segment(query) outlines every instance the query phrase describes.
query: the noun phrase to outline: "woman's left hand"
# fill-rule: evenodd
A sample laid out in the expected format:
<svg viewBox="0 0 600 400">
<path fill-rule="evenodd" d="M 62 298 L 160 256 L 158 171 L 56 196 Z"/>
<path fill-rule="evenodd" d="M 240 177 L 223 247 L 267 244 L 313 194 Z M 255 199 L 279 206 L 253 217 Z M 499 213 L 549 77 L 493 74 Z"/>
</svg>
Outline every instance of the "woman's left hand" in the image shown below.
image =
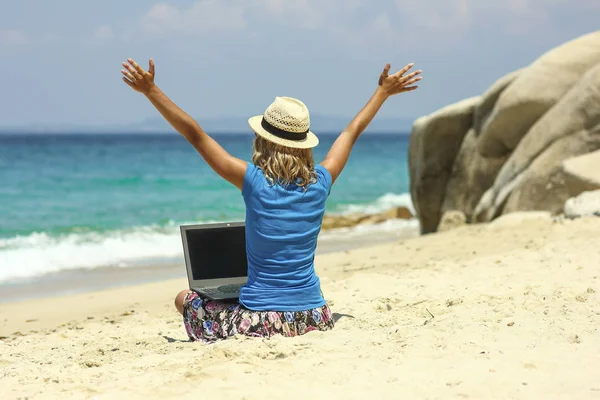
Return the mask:
<svg viewBox="0 0 600 400">
<path fill-rule="evenodd" d="M 149 60 L 149 69 L 147 72 L 132 59 L 130 58 L 125 62 L 121 63 L 125 69 L 121 70 L 123 77 L 123 81 L 136 91 L 141 93 L 146 94 L 155 86 L 154 80 L 155 74 L 155 66 L 152 59 Z"/>
</svg>

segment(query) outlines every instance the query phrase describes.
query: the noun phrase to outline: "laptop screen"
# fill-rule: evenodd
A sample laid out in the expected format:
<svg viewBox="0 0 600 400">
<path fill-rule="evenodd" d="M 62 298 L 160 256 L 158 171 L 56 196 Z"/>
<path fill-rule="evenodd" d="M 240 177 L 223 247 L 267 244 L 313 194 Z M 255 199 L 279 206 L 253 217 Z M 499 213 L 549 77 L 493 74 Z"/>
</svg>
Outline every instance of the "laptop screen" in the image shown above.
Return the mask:
<svg viewBox="0 0 600 400">
<path fill-rule="evenodd" d="M 185 233 L 187 242 L 190 266 L 192 272 L 193 280 L 220 279 L 228 278 L 247 277 L 247 263 L 245 241 L 245 231 L 244 226 L 234 226 L 228 227 L 221 227 L 197 229 L 188 229 Z"/>
</svg>

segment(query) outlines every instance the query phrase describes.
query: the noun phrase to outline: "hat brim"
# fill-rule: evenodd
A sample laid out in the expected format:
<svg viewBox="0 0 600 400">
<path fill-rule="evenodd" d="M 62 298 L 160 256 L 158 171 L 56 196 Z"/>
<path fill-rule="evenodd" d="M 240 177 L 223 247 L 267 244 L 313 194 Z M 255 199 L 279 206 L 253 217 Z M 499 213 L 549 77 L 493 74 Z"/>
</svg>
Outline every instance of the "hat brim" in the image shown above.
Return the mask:
<svg viewBox="0 0 600 400">
<path fill-rule="evenodd" d="M 265 139 L 271 142 L 287 147 L 305 149 L 317 147 L 319 140 L 315 134 L 310 131 L 307 134 L 305 139 L 299 140 L 291 140 L 278 137 L 268 132 L 262 127 L 261 123 L 263 116 L 260 115 L 249 118 L 248 122 L 253 131 Z"/>
</svg>

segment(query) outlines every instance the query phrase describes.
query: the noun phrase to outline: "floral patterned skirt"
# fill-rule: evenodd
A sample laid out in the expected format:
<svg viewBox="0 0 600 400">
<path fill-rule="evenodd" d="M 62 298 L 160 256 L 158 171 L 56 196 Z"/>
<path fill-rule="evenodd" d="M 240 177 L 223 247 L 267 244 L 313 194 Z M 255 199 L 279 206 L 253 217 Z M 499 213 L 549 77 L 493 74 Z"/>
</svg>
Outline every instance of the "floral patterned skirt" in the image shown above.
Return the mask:
<svg viewBox="0 0 600 400">
<path fill-rule="evenodd" d="M 217 301 L 201 299 L 195 291 L 191 291 L 186 295 L 183 305 L 183 317 L 185 328 L 190 340 L 195 341 L 199 340 L 210 342 L 240 334 L 257 337 L 268 337 L 278 334 L 289 337 L 301 335 L 314 330 L 326 331 L 334 328 L 334 320 L 328 305 L 310 310 L 293 312 L 259 311 L 249 310 L 236 301 Z"/>
</svg>

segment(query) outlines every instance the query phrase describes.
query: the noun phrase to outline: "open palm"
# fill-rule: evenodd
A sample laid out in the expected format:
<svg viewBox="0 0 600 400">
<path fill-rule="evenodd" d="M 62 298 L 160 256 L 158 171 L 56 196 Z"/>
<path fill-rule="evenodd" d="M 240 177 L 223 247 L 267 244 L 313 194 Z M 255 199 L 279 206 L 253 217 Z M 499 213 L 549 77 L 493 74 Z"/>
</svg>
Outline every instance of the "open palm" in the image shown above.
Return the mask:
<svg viewBox="0 0 600 400">
<path fill-rule="evenodd" d="M 422 79 L 420 75 L 422 71 L 418 70 L 406 75 L 405 74 L 413 67 L 412 63 L 407 65 L 399 71 L 391 75 L 389 73 L 391 67 L 389 63 L 387 63 L 384 68 L 384 69 L 379 78 L 379 85 L 389 96 L 404 92 L 416 90 L 419 87 L 413 85 Z"/>
<path fill-rule="evenodd" d="M 127 61 L 122 63 L 124 69 L 120 70 L 124 76 L 122 77 L 123 81 L 136 91 L 146 94 L 154 87 L 155 67 L 154 63 L 152 59 L 149 60 L 149 68 L 147 72 L 132 59 L 130 57 Z"/>
</svg>

